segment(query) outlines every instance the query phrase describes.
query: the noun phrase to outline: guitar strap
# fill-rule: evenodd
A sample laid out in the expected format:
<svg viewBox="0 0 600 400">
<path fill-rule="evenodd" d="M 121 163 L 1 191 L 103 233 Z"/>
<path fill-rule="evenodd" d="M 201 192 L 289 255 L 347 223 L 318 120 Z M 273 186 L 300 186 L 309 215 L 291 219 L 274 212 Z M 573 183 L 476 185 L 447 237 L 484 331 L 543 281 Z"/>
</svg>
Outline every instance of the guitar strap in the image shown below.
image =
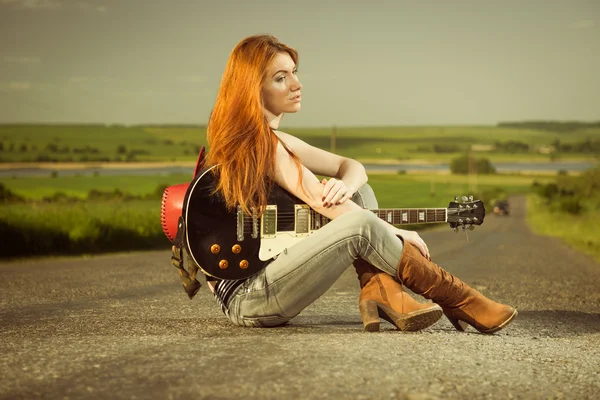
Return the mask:
<svg viewBox="0 0 600 400">
<path fill-rule="evenodd" d="M 185 222 L 183 216 L 180 216 L 178 222 L 178 228 L 176 237 L 173 243 L 171 262 L 178 269 L 181 281 L 184 289 L 191 301 L 197 293 L 201 286 L 200 282 L 196 278 L 199 268 L 188 256 L 188 269 L 186 270 L 184 266 L 185 264 L 183 243 L 185 235 Z"/>
<path fill-rule="evenodd" d="M 185 231 L 185 221 L 182 215 L 181 203 L 178 206 L 173 208 L 179 211 L 179 217 L 177 223 L 177 232 L 175 238 L 172 239 L 172 251 L 171 262 L 178 270 L 183 287 L 190 300 L 197 294 L 201 286 L 200 282 L 196 278 L 199 268 L 192 259 L 188 257 L 187 271 L 185 267 L 185 259 L 184 254 L 186 250 L 184 249 Z M 202 146 L 199 153 L 194 173 L 195 178 L 204 165 L 205 153 L 205 148 Z M 173 231 L 168 232 L 168 225 L 163 225 L 163 229 L 168 238 L 173 238 L 169 235 Z M 165 218 L 172 218 L 173 214 L 168 213 Z M 175 201 L 171 197 L 170 201 L 172 206 Z"/>
</svg>

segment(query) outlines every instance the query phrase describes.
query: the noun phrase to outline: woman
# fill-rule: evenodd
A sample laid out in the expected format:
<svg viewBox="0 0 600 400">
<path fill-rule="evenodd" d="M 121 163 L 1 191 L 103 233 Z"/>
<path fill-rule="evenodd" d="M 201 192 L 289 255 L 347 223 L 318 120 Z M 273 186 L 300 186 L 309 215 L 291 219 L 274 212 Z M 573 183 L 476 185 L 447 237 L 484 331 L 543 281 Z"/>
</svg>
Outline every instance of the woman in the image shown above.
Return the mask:
<svg viewBox="0 0 600 400">
<path fill-rule="evenodd" d="M 379 315 L 393 323 L 401 330 L 416 331 L 434 324 L 444 313 L 458 330 L 464 330 L 466 323 L 485 333 L 492 333 L 506 326 L 518 314 L 514 308 L 490 300 L 431 262 L 428 247 L 416 232 L 398 229 L 378 218 L 371 212 L 362 208 L 361 199 L 369 195 L 364 167 L 356 161 L 321 150 L 278 130 L 283 114 L 300 111 L 302 86 L 297 77 L 298 56 L 296 51 L 269 35 L 257 35 L 242 40 L 231 52 L 208 127 L 209 165 L 218 164 L 218 189 L 229 207 L 241 206 L 248 214 L 252 208 L 263 211 L 271 185 L 275 183 L 308 204 L 311 208 L 333 221 L 278 256 L 259 273 L 244 281 L 209 281 L 209 285 L 230 321 L 242 326 L 270 327 L 285 324 L 330 288 L 350 264 L 354 264 L 361 284 L 359 307 L 366 331 L 379 331 Z M 419 304 L 403 291 L 401 283 L 435 303 Z M 320 182 L 314 174 L 333 177 Z"/>
</svg>

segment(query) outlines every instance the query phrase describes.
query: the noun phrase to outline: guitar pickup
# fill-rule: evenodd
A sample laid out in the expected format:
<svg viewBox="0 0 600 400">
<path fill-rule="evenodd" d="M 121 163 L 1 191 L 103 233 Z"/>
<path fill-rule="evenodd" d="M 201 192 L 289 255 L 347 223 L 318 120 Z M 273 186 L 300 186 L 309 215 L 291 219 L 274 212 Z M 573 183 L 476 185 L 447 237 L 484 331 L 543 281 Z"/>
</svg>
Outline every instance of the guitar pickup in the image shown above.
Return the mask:
<svg viewBox="0 0 600 400">
<path fill-rule="evenodd" d="M 241 206 L 239 205 L 238 204 L 237 211 L 237 240 L 239 241 L 243 241 L 244 239 L 244 213 Z"/>
<path fill-rule="evenodd" d="M 302 236 L 307 236 L 310 232 L 310 208 L 308 205 L 300 204 L 295 204 L 295 234 Z"/>
<path fill-rule="evenodd" d="M 261 238 L 268 238 L 275 237 L 277 232 L 277 205 L 268 205 L 265 210 L 261 218 Z"/>
</svg>

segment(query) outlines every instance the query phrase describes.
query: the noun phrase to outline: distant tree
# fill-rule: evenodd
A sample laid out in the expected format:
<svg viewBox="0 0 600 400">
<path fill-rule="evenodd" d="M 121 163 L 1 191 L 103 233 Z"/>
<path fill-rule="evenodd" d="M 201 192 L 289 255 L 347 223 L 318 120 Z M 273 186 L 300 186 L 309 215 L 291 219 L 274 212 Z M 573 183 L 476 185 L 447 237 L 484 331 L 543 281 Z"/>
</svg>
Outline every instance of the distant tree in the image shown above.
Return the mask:
<svg viewBox="0 0 600 400">
<path fill-rule="evenodd" d="M 488 158 L 480 158 L 476 159 L 475 157 L 468 155 L 464 155 L 459 157 L 458 157 L 451 160 L 450 169 L 453 174 L 467 174 L 471 173 L 476 174 L 493 174 L 497 172 L 491 163 Z"/>
<path fill-rule="evenodd" d="M 127 149 L 126 146 L 121 144 L 121 145 L 118 146 L 117 150 L 117 154 L 125 154 L 127 153 Z"/>
<path fill-rule="evenodd" d="M 58 152 L 58 145 L 55 143 L 50 143 L 46 146 L 46 150 L 50 152 L 54 153 Z"/>
</svg>

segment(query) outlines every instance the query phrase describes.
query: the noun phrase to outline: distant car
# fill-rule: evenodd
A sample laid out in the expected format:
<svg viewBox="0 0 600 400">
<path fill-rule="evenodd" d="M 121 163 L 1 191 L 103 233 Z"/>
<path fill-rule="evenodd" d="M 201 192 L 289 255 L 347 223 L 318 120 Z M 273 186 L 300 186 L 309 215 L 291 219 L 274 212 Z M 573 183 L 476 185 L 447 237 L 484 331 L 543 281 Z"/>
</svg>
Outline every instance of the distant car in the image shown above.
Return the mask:
<svg viewBox="0 0 600 400">
<path fill-rule="evenodd" d="M 506 200 L 497 200 L 494 204 L 493 208 L 493 212 L 498 215 L 509 215 L 509 202 Z"/>
</svg>

